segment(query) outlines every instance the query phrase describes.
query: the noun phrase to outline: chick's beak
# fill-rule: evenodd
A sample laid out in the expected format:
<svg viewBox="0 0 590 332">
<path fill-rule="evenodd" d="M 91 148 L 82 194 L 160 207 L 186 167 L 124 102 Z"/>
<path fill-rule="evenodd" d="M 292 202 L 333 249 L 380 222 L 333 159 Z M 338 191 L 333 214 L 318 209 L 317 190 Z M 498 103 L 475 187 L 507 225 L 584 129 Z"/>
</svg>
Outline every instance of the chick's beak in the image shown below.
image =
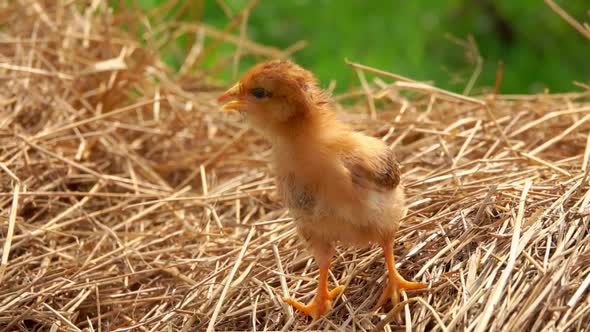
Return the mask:
<svg viewBox="0 0 590 332">
<path fill-rule="evenodd" d="M 222 110 L 226 111 L 229 110 L 238 110 L 242 103 L 240 99 L 241 95 L 241 84 L 238 82 L 233 86 L 225 92 L 225 93 L 218 97 L 218 102 L 223 104 Z"/>
</svg>

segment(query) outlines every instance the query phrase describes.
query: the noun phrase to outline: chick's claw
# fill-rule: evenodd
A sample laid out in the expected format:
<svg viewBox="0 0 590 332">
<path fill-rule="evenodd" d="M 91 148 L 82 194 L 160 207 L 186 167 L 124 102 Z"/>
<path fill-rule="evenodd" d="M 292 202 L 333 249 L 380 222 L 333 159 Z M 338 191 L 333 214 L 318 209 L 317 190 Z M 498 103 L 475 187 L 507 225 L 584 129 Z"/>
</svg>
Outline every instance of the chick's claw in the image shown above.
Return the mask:
<svg viewBox="0 0 590 332">
<path fill-rule="evenodd" d="M 288 304 L 292 306 L 297 310 L 306 314 L 310 316 L 314 321 L 319 319 L 323 315 L 329 311 L 332 307 L 332 301 L 344 290 L 344 286 L 338 286 L 331 291 L 327 291 L 320 296 L 316 295 L 312 301 L 309 304 L 305 305 L 300 302 L 293 299 L 286 297 L 282 299 Z"/>
</svg>

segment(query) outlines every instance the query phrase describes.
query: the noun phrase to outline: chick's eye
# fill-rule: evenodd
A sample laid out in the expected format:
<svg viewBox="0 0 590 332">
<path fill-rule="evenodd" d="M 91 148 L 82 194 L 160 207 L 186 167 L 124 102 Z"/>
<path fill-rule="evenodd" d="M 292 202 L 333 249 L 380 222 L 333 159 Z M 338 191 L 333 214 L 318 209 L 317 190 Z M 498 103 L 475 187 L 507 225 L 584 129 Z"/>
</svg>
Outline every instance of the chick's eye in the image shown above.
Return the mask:
<svg viewBox="0 0 590 332">
<path fill-rule="evenodd" d="M 249 91 L 255 97 L 258 99 L 260 99 L 271 96 L 270 95 L 270 93 L 263 88 L 255 88 Z"/>
</svg>

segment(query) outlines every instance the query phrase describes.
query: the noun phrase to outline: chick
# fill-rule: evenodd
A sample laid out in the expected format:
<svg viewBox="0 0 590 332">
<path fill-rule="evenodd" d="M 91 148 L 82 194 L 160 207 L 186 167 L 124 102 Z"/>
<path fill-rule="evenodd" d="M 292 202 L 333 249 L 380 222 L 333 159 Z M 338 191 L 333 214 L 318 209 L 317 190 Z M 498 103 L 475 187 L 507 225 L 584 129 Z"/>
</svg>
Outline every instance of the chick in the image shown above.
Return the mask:
<svg viewBox="0 0 590 332">
<path fill-rule="evenodd" d="M 276 173 L 277 185 L 285 203 L 293 217 L 298 232 L 306 242 L 319 266 L 319 281 L 315 297 L 307 306 L 289 297 L 283 300 L 316 320 L 331 309 L 332 300 L 344 289 L 341 285 L 330 291 L 328 287 L 328 272 L 335 242 L 347 245 L 364 245 L 370 243 L 377 243 L 382 246 L 388 271 L 388 283 L 376 306 L 381 306 L 389 298 L 395 306 L 399 301 L 399 292 L 404 289 L 418 289 L 426 287 L 426 283 L 406 281 L 398 272 L 395 266 L 393 243 L 400 219 L 405 214 L 405 196 L 400 183 L 400 170 L 393 153 L 381 140 L 355 132 L 347 125 L 338 121 L 333 110 L 329 106 L 329 96 L 318 87 L 317 81 L 311 73 L 288 60 L 274 60 L 256 65 L 243 75 L 239 82 L 218 98 L 224 110 L 236 110 L 242 113 L 252 126 L 265 136 L 273 145 L 273 162 Z"/>
</svg>

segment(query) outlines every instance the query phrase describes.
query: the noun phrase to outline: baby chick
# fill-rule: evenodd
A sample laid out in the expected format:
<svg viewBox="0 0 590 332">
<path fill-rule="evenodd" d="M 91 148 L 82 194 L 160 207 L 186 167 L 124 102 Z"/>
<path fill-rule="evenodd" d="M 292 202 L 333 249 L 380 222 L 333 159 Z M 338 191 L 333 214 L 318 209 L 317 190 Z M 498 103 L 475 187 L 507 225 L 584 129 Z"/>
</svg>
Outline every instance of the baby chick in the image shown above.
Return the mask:
<svg viewBox="0 0 590 332">
<path fill-rule="evenodd" d="M 332 300 L 343 290 L 342 286 L 328 291 L 328 272 L 335 242 L 357 246 L 376 242 L 382 246 L 388 271 L 388 283 L 377 304 L 378 308 L 389 298 L 395 306 L 399 301 L 399 291 L 426 287 L 426 283 L 406 281 L 398 272 L 395 266 L 393 243 L 400 219 L 405 214 L 405 197 L 400 182 L 400 171 L 393 153 L 381 140 L 355 132 L 348 126 L 338 121 L 333 110 L 328 106 L 329 98 L 318 86 L 317 81 L 311 73 L 288 60 L 274 60 L 257 65 L 244 74 L 239 82 L 217 99 L 224 104 L 223 109 L 240 111 L 251 124 L 256 129 L 271 141 L 278 188 L 294 219 L 298 232 L 306 242 L 319 266 L 320 274 L 316 295 L 310 303 L 305 305 L 290 298 L 283 299 L 297 309 L 309 315 L 315 320 L 331 309 Z"/>
</svg>

